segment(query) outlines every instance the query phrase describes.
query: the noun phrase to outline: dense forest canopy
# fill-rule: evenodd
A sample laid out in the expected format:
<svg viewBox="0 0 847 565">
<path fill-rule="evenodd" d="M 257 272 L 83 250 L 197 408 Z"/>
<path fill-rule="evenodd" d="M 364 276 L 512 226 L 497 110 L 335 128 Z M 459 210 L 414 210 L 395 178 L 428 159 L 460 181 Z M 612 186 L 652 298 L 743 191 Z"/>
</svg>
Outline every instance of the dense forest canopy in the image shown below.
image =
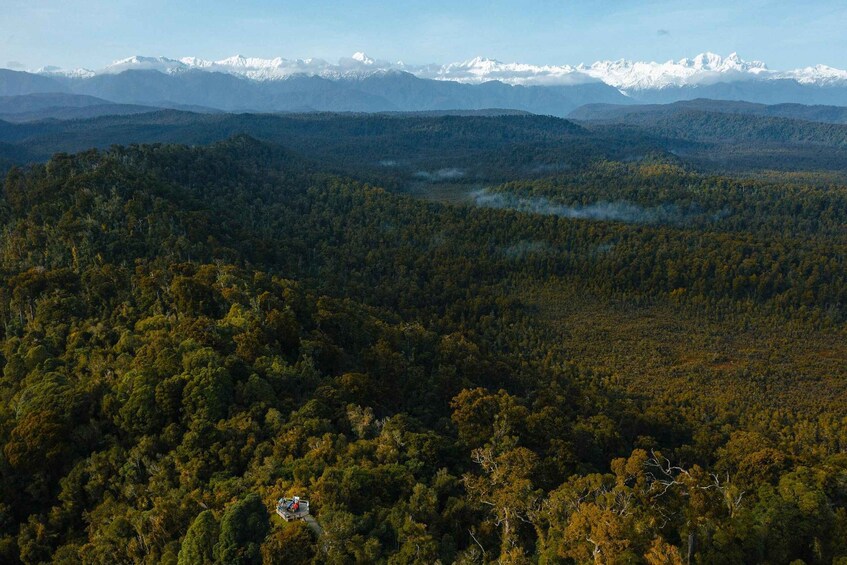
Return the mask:
<svg viewBox="0 0 847 565">
<path fill-rule="evenodd" d="M 619 120 L 596 120 L 579 123 L 550 116 L 478 113 L 474 115 L 317 113 L 301 114 L 208 114 L 166 110 L 130 115 L 112 115 L 83 119 L 45 119 L 14 124 L 0 119 L 0 166 L 48 160 L 56 152 L 74 153 L 96 147 L 104 150 L 116 144 L 173 143 L 204 145 L 244 135 L 290 148 L 303 158 L 319 162 L 321 170 L 367 179 L 393 190 L 416 173 L 458 168 L 466 181 L 505 182 L 521 178 L 541 178 L 562 170 L 580 168 L 596 160 L 637 161 L 656 154 L 677 158 L 714 173 L 759 174 L 770 170 L 834 174 L 843 185 L 847 153 L 847 125 L 807 121 L 790 117 L 736 113 L 724 104 L 718 107 L 679 106 L 662 113 L 648 111 L 650 107 L 636 106 Z"/>
<path fill-rule="evenodd" d="M 211 117 L 210 142 L 233 133 L 220 124 L 249 121 L 283 146 L 242 134 L 208 146 L 153 144 L 55 154 L 47 163 L 10 168 L 2 188 L 0 248 L 0 363 L 0 561 L 11 563 L 365 563 L 736 563 L 847 562 L 847 403 L 845 185 L 780 175 L 736 177 L 698 170 L 647 134 L 613 137 L 619 129 L 591 129 L 548 117 Z M 280 520 L 273 512 L 278 497 L 307 497 L 320 528 Z M 458 203 L 414 198 L 403 192 L 410 178 L 429 187 L 460 184 Z M 603 217 L 583 212 L 602 203 L 647 216 Z M 2 138 L 20 148 L 19 130 L 4 124 Z M 184 116 L 158 115 L 156 127 Z M 468 171 L 491 164 L 485 176 Z"/>
</svg>

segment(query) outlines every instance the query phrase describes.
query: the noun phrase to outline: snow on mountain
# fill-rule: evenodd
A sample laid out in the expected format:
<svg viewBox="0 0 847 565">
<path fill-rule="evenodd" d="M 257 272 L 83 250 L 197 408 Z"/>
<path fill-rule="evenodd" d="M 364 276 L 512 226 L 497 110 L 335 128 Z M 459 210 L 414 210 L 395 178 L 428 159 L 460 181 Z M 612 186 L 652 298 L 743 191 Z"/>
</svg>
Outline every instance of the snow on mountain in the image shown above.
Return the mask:
<svg viewBox="0 0 847 565">
<path fill-rule="evenodd" d="M 517 63 L 505 63 L 489 58 L 477 57 L 468 61 L 440 66 L 423 67 L 412 71 L 416 75 L 426 78 L 461 82 L 466 83 L 479 83 L 495 80 L 514 85 L 570 85 L 596 81 L 596 79 L 570 65 L 558 66 L 539 66 Z"/>
<path fill-rule="evenodd" d="M 504 63 L 494 59 L 478 57 L 466 61 L 441 65 L 433 64 L 415 66 L 375 59 L 361 51 L 332 63 L 319 59 L 252 58 L 239 55 L 215 61 L 192 57 L 176 58 L 135 56 L 117 61 L 96 72 L 85 69 L 63 71 L 54 67 L 39 69 L 40 74 L 85 78 L 99 74 L 115 74 L 130 70 L 153 70 L 168 74 L 196 71 L 221 72 L 260 81 L 280 80 L 299 75 L 318 76 L 332 79 L 343 78 L 360 78 L 392 71 L 403 71 L 422 78 L 473 84 L 495 81 L 513 85 L 537 85 L 541 86 L 568 85 L 602 82 L 626 93 L 644 90 L 659 90 L 672 87 L 703 86 L 717 83 L 753 80 L 788 79 L 807 85 L 827 86 L 847 85 L 847 71 L 822 65 L 786 71 L 772 71 L 761 61 L 744 61 L 735 52 L 725 57 L 707 52 L 692 58 L 664 62 L 600 61 L 587 65 L 536 65 L 521 63 Z"/>
<path fill-rule="evenodd" d="M 375 64 L 375 60 L 369 57 L 363 52 L 355 52 L 351 58 L 355 61 L 365 65 L 371 65 Z"/>
<path fill-rule="evenodd" d="M 764 63 L 757 61 L 748 62 L 742 60 L 735 52 L 725 58 L 712 53 L 703 53 L 691 59 L 684 59 L 662 63 L 653 62 L 609 61 L 597 62 L 589 66 L 579 65 L 578 70 L 624 91 L 635 90 L 658 89 L 673 87 L 712 84 L 718 82 L 726 82 L 759 78 L 768 78 L 770 72 Z"/>
<path fill-rule="evenodd" d="M 249 57 L 238 55 L 219 60 L 207 60 L 195 57 L 185 57 L 178 59 L 172 59 L 165 57 L 155 57 L 135 56 L 116 61 L 94 74 L 116 74 L 129 70 L 153 70 L 168 74 L 175 74 L 193 70 L 227 73 L 259 81 L 284 79 L 296 75 L 322 76 L 328 78 L 337 78 L 367 75 L 386 70 L 404 69 L 403 63 L 395 64 L 370 58 L 365 53 L 359 52 L 350 57 L 340 59 L 336 65 L 319 58 L 299 59 L 287 59 L 280 57 L 269 59 Z"/>
<path fill-rule="evenodd" d="M 99 71 L 98 74 L 116 74 L 130 70 L 151 70 L 158 71 L 163 73 L 172 74 L 180 71 L 187 70 L 188 66 L 181 61 L 162 57 L 133 56 L 128 58 L 116 61 Z"/>
<path fill-rule="evenodd" d="M 69 70 L 65 70 L 59 67 L 53 66 L 45 66 L 47 67 L 42 67 L 34 71 L 33 73 L 48 76 L 62 76 L 74 78 L 89 78 L 95 76 L 97 72 L 84 68 L 80 68 Z"/>
<path fill-rule="evenodd" d="M 694 57 L 660 63 L 622 60 L 614 61 L 599 61 L 589 65 L 535 65 L 516 63 L 503 63 L 493 59 L 478 57 L 464 62 L 406 69 L 418 76 L 440 80 L 449 80 L 468 83 L 480 83 L 493 80 L 515 85 L 569 85 L 598 81 L 614 87 L 626 93 L 642 90 L 658 90 L 671 87 L 704 86 L 721 82 L 734 82 L 752 80 L 791 79 L 803 84 L 822 86 L 847 85 L 847 71 L 822 65 L 787 71 L 773 71 L 760 61 L 745 61 L 735 52 L 725 57 L 707 52 Z"/>
<path fill-rule="evenodd" d="M 824 86 L 842 85 L 847 83 L 847 71 L 838 69 L 824 65 L 816 65 L 816 66 L 780 73 L 779 78 L 793 79 L 802 84 L 810 84 Z"/>
</svg>

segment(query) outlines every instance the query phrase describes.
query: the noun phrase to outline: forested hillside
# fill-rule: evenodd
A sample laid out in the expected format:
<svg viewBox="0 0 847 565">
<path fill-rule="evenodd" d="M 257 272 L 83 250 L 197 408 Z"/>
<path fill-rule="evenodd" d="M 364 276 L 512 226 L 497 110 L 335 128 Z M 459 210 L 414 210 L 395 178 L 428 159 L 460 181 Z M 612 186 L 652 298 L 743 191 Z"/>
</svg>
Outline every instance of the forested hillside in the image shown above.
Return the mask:
<svg viewBox="0 0 847 565">
<path fill-rule="evenodd" d="M 0 169 L 4 174 L 10 165 L 47 161 L 55 152 L 79 152 L 92 148 L 107 149 L 114 145 L 169 143 L 207 145 L 241 134 L 290 148 L 304 159 L 318 162 L 322 170 L 367 181 L 396 192 L 419 180 L 440 180 L 439 175 L 449 175 L 465 184 L 505 182 L 518 179 L 541 178 L 563 171 L 580 169 L 599 160 L 631 162 L 659 156 L 667 160 L 681 160 L 701 170 L 719 174 L 768 175 L 771 171 L 817 173 L 844 183 L 847 166 L 847 125 L 679 107 L 665 112 L 628 114 L 619 120 L 576 123 L 555 117 L 491 112 L 467 116 L 419 114 L 245 114 L 197 113 L 173 110 L 139 113 L 140 107 L 117 106 L 111 109 L 96 106 L 56 111 L 57 118 L 82 118 L 90 109 L 118 114 L 82 119 L 50 119 L 19 123 L 0 120 Z"/>
<path fill-rule="evenodd" d="M 546 116 L 523 115 L 477 116 L 378 114 L 308 114 L 296 115 L 242 114 L 199 114 L 177 111 L 161 111 L 132 116 L 106 116 L 85 120 L 50 120 L 27 123 L 0 122 L 0 157 L 15 163 L 46 160 L 56 152 L 77 152 L 94 147 L 106 149 L 115 144 L 162 143 L 207 144 L 224 140 L 236 135 L 244 135 L 293 148 L 305 158 L 321 161 L 321 168 L 379 178 L 381 182 L 396 183 L 397 177 L 447 168 L 461 168 L 466 176 L 502 180 L 544 172 L 547 167 L 571 167 L 597 158 L 630 159 L 661 150 L 666 142 L 642 132 L 592 132 L 570 121 Z"/>
<path fill-rule="evenodd" d="M 568 115 L 568 119 L 581 120 L 608 120 L 612 121 L 625 120 L 640 114 L 649 114 L 666 116 L 692 110 L 719 113 L 776 117 L 835 124 L 847 124 L 847 108 L 841 106 L 811 105 L 788 103 L 770 105 L 736 100 L 714 100 L 703 98 L 664 104 L 632 105 L 598 104 L 588 104 L 575 110 Z"/>
<path fill-rule="evenodd" d="M 625 116 L 620 123 L 594 122 L 581 124 L 547 116 L 518 115 L 334 114 L 200 114 L 173 110 L 82 119 L 46 120 L 22 123 L 0 122 L 0 167 L 46 160 L 56 152 L 77 152 L 96 147 L 104 150 L 115 144 L 152 143 L 179 143 L 202 145 L 221 141 L 236 135 L 247 135 L 294 149 L 302 158 L 318 162 L 323 170 L 367 179 L 393 191 L 419 175 L 454 170 L 466 182 L 503 182 L 517 178 L 540 177 L 587 165 L 599 159 L 635 161 L 654 155 L 675 156 L 701 169 L 717 173 L 756 174 L 766 171 L 826 171 L 843 179 L 847 153 L 845 125 L 815 123 L 782 118 L 682 109 L 669 113 L 638 113 Z M 139 107 L 115 107 L 112 113 L 137 112 Z M 88 110 L 71 109 L 70 118 Z"/>
<path fill-rule="evenodd" d="M 645 209 L 665 205 L 677 215 L 646 222 L 600 221 L 509 209 L 423 202 L 327 172 L 322 164 L 244 135 L 206 148 L 153 144 L 54 156 L 47 164 L 11 169 L 4 183 L 0 245 L 2 341 L 0 396 L 0 562 L 38 563 L 510 562 L 683 563 L 690 550 L 692 562 L 830 563 L 847 557 L 847 405 L 844 394 L 845 257 L 843 187 L 805 189 L 793 184 L 704 176 L 662 161 L 638 165 L 604 162 L 544 180 L 502 185 L 490 193 L 569 207 L 623 201 Z M 271 512 L 278 497 L 307 497 L 322 531 L 319 536 L 300 522 L 285 524 Z M 633 341 L 629 357 L 609 355 L 634 334 L 627 327 L 662 322 L 667 346 Z M 755 364 L 708 332 L 745 342 L 751 329 L 761 329 L 753 346 L 773 352 Z M 786 335 L 809 336 L 817 350 L 779 341 Z M 684 348 L 692 371 L 663 363 Z"/>
</svg>

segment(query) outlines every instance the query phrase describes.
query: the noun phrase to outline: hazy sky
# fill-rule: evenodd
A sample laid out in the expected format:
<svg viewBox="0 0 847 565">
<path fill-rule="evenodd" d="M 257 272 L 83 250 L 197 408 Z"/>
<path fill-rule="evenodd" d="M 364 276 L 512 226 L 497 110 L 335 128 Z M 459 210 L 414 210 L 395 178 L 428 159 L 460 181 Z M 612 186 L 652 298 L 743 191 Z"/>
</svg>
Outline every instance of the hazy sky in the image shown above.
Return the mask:
<svg viewBox="0 0 847 565">
<path fill-rule="evenodd" d="M 451 62 L 482 55 L 510 62 L 559 64 L 621 58 L 664 61 L 711 51 L 724 55 L 736 51 L 745 59 L 760 59 L 776 70 L 822 63 L 847 69 L 847 1 L 722 0 L 692 1 L 641 0 L 480 1 L 474 0 L 370 1 L 168 0 L 0 0 L 0 67 L 34 68 L 50 64 L 65 67 L 99 68 L 116 59 L 134 55 L 194 56 L 217 59 L 236 54 L 260 57 L 320 57 L 332 61 L 361 50 L 373 57 L 410 63 Z"/>
</svg>

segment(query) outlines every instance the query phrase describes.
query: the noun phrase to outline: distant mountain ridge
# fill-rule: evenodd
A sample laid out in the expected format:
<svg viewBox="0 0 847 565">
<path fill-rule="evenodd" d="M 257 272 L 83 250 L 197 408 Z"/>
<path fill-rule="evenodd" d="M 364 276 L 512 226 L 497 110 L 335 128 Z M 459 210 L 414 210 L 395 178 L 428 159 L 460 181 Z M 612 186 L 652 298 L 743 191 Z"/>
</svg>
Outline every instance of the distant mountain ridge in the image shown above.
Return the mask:
<svg viewBox="0 0 847 565">
<path fill-rule="evenodd" d="M 212 61 L 191 57 L 178 59 L 136 56 L 117 61 L 98 71 L 82 69 L 66 71 L 50 66 L 33 73 L 0 70 L 0 96 L 53 93 L 93 96 L 116 104 L 173 108 L 191 106 L 233 112 L 293 112 L 318 111 L 385 112 L 470 111 L 499 108 L 563 117 L 582 105 L 595 103 L 626 104 L 668 103 L 701 98 L 775 104 L 790 103 L 847 106 L 847 72 L 821 65 L 790 71 L 773 71 L 760 61 L 746 61 L 734 53 L 726 57 L 708 53 L 667 63 L 620 61 L 603 61 L 587 65 L 536 66 L 481 58 L 445 65 L 410 65 L 376 60 L 360 52 L 332 64 L 320 59 L 263 59 L 238 56 Z"/>
<path fill-rule="evenodd" d="M 226 111 L 249 112 L 351 111 L 356 112 L 475 110 L 498 108 L 561 116 L 584 104 L 594 102 L 625 103 L 628 99 L 613 87 L 600 83 L 579 84 L 568 87 L 513 86 L 498 82 L 475 84 L 423 79 L 406 72 L 375 73 L 367 75 L 330 78 L 313 75 L 294 75 L 284 80 L 262 81 L 226 73 L 193 69 L 172 74 L 150 69 L 139 70 L 131 69 L 114 74 L 104 73 L 85 78 L 61 76 L 46 76 L 11 72 L 0 75 L 0 96 L 55 92 L 92 96 L 120 104 L 143 105 L 166 107 L 198 106 Z"/>
<path fill-rule="evenodd" d="M 664 138 L 709 144 L 713 143 L 728 144 L 744 152 L 751 146 L 778 148 L 783 151 L 790 146 L 803 146 L 820 150 L 825 147 L 833 148 L 840 152 L 847 148 L 847 107 L 807 106 L 790 104 L 766 105 L 738 102 L 707 100 L 695 100 L 663 105 L 618 106 L 598 104 L 585 106 L 571 113 L 569 119 L 578 120 L 588 127 L 613 127 L 623 125 L 636 128 Z"/>
<path fill-rule="evenodd" d="M 0 120 L 8 122 L 19 123 L 47 120 L 74 120 L 87 119 L 102 116 L 122 116 L 153 112 L 163 109 L 175 109 L 203 113 L 218 112 L 215 110 L 199 106 L 161 103 L 153 105 L 123 104 L 88 95 L 59 92 L 50 92 L 46 93 L 35 93 L 11 96 L 0 96 Z"/>
</svg>

